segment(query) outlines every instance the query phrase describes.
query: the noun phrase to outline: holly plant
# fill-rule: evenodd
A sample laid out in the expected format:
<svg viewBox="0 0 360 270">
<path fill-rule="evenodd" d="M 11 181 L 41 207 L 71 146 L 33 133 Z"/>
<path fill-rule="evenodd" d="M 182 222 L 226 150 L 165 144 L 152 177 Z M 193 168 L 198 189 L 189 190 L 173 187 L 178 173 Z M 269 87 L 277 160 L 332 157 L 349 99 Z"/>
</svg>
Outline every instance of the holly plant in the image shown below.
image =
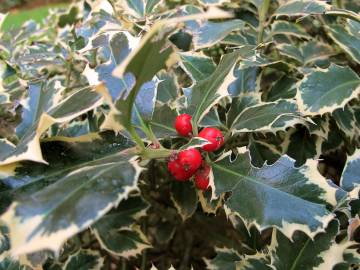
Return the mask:
<svg viewBox="0 0 360 270">
<path fill-rule="evenodd" d="M 78 0 L 67 8 L 53 10 L 41 23 L 29 22 L 0 34 L 0 269 L 143 269 L 224 269 L 257 270 L 357 269 L 360 265 L 360 140 L 360 2 L 348 0 L 325 1 L 321 0 Z M 10 14 L 0 14 L 0 26 Z"/>
</svg>

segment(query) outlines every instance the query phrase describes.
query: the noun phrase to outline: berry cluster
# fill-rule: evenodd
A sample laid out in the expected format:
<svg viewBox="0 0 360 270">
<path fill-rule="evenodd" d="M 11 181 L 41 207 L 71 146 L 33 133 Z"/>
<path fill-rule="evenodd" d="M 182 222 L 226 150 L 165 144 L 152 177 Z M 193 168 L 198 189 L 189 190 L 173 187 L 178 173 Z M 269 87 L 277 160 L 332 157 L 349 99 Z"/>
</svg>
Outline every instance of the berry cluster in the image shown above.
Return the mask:
<svg viewBox="0 0 360 270">
<path fill-rule="evenodd" d="M 191 149 L 184 150 L 171 156 L 168 162 L 168 169 L 177 181 L 188 181 L 193 175 L 194 177 L 196 187 L 202 190 L 206 190 L 209 185 L 209 176 L 211 169 L 210 167 L 203 159 L 200 151 L 194 148 L 189 148 Z M 224 144 L 224 138 L 220 130 L 212 127 L 206 127 L 199 132 L 198 136 L 209 141 L 211 143 L 202 146 L 202 150 L 206 152 L 212 152 L 217 150 Z M 193 129 L 191 121 L 192 117 L 187 114 L 180 114 L 175 121 L 175 128 L 179 135 L 188 137 L 192 136 L 192 129 Z"/>
</svg>

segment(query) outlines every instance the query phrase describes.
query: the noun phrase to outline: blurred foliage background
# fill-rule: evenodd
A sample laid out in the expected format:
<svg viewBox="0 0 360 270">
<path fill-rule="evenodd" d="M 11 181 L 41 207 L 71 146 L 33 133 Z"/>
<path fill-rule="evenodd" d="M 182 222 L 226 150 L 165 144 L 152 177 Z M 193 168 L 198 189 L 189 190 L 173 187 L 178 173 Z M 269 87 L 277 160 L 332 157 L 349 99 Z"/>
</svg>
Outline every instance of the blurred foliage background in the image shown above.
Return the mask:
<svg viewBox="0 0 360 270">
<path fill-rule="evenodd" d="M 68 0 L 0 0 L 0 12 L 4 13 L 8 12 L 10 13 L 3 24 L 1 28 L 3 30 L 8 30 L 19 27 L 25 22 L 29 20 L 33 20 L 39 23 L 49 14 L 49 8 L 62 8 L 67 7 L 70 1 Z"/>
</svg>

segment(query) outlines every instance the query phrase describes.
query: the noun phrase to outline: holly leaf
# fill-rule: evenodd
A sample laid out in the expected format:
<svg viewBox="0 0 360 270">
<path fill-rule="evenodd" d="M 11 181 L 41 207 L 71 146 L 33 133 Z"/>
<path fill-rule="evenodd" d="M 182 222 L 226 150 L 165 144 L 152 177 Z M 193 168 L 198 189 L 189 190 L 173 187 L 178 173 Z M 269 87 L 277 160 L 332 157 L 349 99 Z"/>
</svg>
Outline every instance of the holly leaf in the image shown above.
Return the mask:
<svg viewBox="0 0 360 270">
<path fill-rule="evenodd" d="M 347 160 L 343 171 L 341 177 L 340 181 L 340 185 L 345 191 L 349 192 L 353 192 L 353 193 L 356 199 L 359 195 L 357 194 L 360 189 L 360 172 L 359 168 L 360 160 L 360 150 L 356 150 L 352 155 L 347 157 Z"/>
<path fill-rule="evenodd" d="M 282 35 L 291 36 L 298 37 L 296 38 L 310 39 L 310 36 L 306 31 L 299 23 L 296 23 L 280 20 L 274 22 L 271 26 L 272 30 L 271 28 L 270 36 Z"/>
<path fill-rule="evenodd" d="M 251 165 L 248 153 L 238 155 L 235 161 L 230 160 L 230 156 L 226 155 L 220 160 L 212 164 L 213 179 L 210 181 L 213 191 L 213 198 L 222 194 L 222 193 L 231 191 L 231 195 L 225 204 L 228 210 L 241 217 L 248 226 L 254 224 L 259 231 L 272 226 L 279 228 L 289 239 L 295 230 L 301 230 L 311 237 L 324 230 L 333 216 L 326 208 L 326 204 L 336 205 L 336 188 L 330 186 L 326 180 L 317 170 L 317 161 L 308 160 L 304 167 L 294 168 L 294 161 L 285 155 L 272 165 L 266 165 L 261 168 L 256 168 Z"/>
<path fill-rule="evenodd" d="M 92 229 L 102 248 L 114 255 L 126 258 L 138 255 L 146 248 L 151 247 L 145 235 L 141 231 L 139 226 L 135 224 L 139 218 L 146 214 L 146 210 L 148 206 L 140 197 L 131 197 L 126 200 L 121 202 L 118 207 L 103 217 L 92 226 Z"/>
<path fill-rule="evenodd" d="M 206 21 L 201 23 L 195 27 L 190 31 L 193 36 L 193 41 L 195 49 L 196 50 L 212 46 L 223 39 L 229 34 L 233 31 L 243 29 L 245 25 L 244 21 L 236 19 L 231 20 L 220 22 L 214 22 Z"/>
<path fill-rule="evenodd" d="M 65 263 L 65 264 L 63 269 L 68 270 L 72 270 L 79 269 L 77 270 L 96 269 L 100 269 L 103 267 L 104 263 L 104 259 L 101 255 L 99 251 L 92 250 L 88 249 L 81 249 L 74 254 L 70 256 L 69 257 Z"/>
<path fill-rule="evenodd" d="M 38 120 L 28 128 L 17 145 L 12 147 L 7 147 L 8 151 L 1 152 L 0 159 L 0 166 L 24 160 L 29 160 L 37 162 L 46 163 L 41 152 L 39 140 L 42 134 L 51 126 L 56 123 L 65 123 L 99 106 L 103 103 L 103 98 L 101 94 L 99 94 L 102 90 L 99 88 L 86 87 L 73 93 L 73 94 L 64 99 L 54 107 L 49 108 L 47 112 L 40 115 L 42 116 L 37 116 Z M 31 109 L 36 111 L 37 107 Z"/>
<path fill-rule="evenodd" d="M 331 6 L 329 5 L 325 2 L 318 0 L 294 0 L 290 1 L 287 1 L 276 10 L 275 13 L 276 16 L 284 15 L 291 16 L 297 16 L 313 14 L 322 14 L 326 11 L 330 9 Z"/>
<path fill-rule="evenodd" d="M 175 109 L 170 108 L 170 106 L 166 104 L 160 105 L 162 104 L 156 104 L 152 118 L 148 123 L 151 128 L 151 129 L 155 135 L 159 138 L 175 136 L 177 135 L 177 133 L 173 125 L 174 121 L 178 114 L 177 113 Z"/>
<path fill-rule="evenodd" d="M 191 53 L 179 53 L 180 59 L 181 59 L 180 64 L 186 73 L 190 76 L 194 83 L 205 79 L 213 73 L 216 67 L 215 64 L 211 58 L 201 54 Z"/>
<path fill-rule="evenodd" d="M 302 232 L 296 232 L 291 240 L 289 239 L 277 230 L 273 231 L 271 246 L 274 248 L 271 251 L 272 263 L 272 267 L 279 270 L 292 269 L 296 270 L 305 269 L 332 269 L 337 264 L 343 262 L 343 255 L 346 249 L 352 245 L 352 242 L 338 243 L 334 240 L 339 230 L 338 221 L 332 221 L 329 225 L 325 232 L 320 233 L 312 239 Z"/>
<path fill-rule="evenodd" d="M 175 206 L 183 221 L 184 221 L 193 215 L 197 207 L 198 202 L 197 193 L 193 184 L 189 182 L 183 182 L 173 181 L 171 185 L 171 199 L 173 202 Z"/>
<path fill-rule="evenodd" d="M 42 113 L 47 112 L 59 102 L 62 96 L 62 92 L 64 88 L 61 85 L 61 81 L 55 79 L 48 82 L 40 82 L 30 83 L 28 86 L 28 98 L 22 100 L 21 104 L 22 106 L 22 113 L 21 120 L 20 124 L 16 128 L 16 133 L 19 138 L 23 137 L 28 129 L 38 121 L 42 114 Z"/>
<path fill-rule="evenodd" d="M 230 83 L 234 81 L 234 77 L 233 70 L 239 56 L 239 53 L 235 51 L 235 52 L 228 54 L 224 55 L 216 69 L 208 78 L 200 81 L 192 88 L 191 95 L 191 103 L 187 109 L 187 111 L 192 117 L 193 122 L 197 124 L 200 122 L 205 115 L 211 108 L 214 105 L 222 98 L 228 95 L 227 89 Z"/>
<path fill-rule="evenodd" d="M 127 75 L 127 73 L 131 73 L 135 77 L 136 83 L 125 98 L 120 98 L 115 104 L 104 122 L 103 127 L 107 129 L 121 130 L 121 127 L 131 128 L 132 109 L 137 95 L 144 83 L 151 81 L 158 71 L 168 66 L 170 56 L 173 52 L 173 49 L 168 40 L 168 35 L 175 27 L 166 27 L 165 21 L 158 21 L 152 28 L 141 40 L 140 43 L 125 59 L 113 72 L 113 76 L 121 78 Z"/>
<path fill-rule="evenodd" d="M 306 115 L 321 115 L 325 113 L 332 112 L 338 108 L 344 107 L 345 104 L 357 96 L 360 91 L 360 78 L 353 70 L 348 67 L 343 67 L 333 64 L 331 64 L 329 68 L 324 70 L 318 69 L 314 69 L 302 79 L 299 85 L 296 98 L 299 105 L 299 110 Z"/>
<path fill-rule="evenodd" d="M 300 116 L 298 110 L 296 103 L 286 100 L 281 100 L 274 102 L 262 103 L 248 107 L 240 112 L 233 120 L 230 128 L 236 132 L 268 131 L 281 130 L 294 125 L 303 121 Z M 231 113 L 235 115 L 235 112 Z"/>
<path fill-rule="evenodd" d="M 325 29 L 328 31 L 328 35 L 336 42 L 345 53 L 349 55 L 352 59 L 358 63 L 360 63 L 360 35 L 359 33 L 360 25 L 358 22 L 347 20 L 346 26 L 338 24 L 334 25 L 330 25 Z"/>
<path fill-rule="evenodd" d="M 216 257 L 210 260 L 208 259 L 204 259 L 205 263 L 206 263 L 207 269 L 211 269 L 218 270 L 222 269 L 227 270 L 237 270 L 236 265 L 239 261 L 243 260 L 242 259 L 238 252 L 232 249 L 222 248 L 215 248 L 216 252 Z"/>
<path fill-rule="evenodd" d="M 233 96 L 237 96 L 241 94 L 248 93 L 256 92 L 259 88 L 257 78 L 259 68 L 255 67 L 249 67 L 251 68 L 239 69 L 241 68 L 235 69 L 234 74 L 236 78 L 234 82 L 230 84 L 228 89 L 229 93 Z"/>
<path fill-rule="evenodd" d="M 61 246 L 66 240 L 95 222 L 120 202 L 127 197 L 129 193 L 137 188 L 137 180 L 141 170 L 138 165 L 132 148 L 125 149 L 132 146 L 123 136 L 117 137 L 107 133 L 102 135 L 81 137 L 70 141 L 52 141 L 44 143 L 42 148 L 49 165 L 26 162 L 17 165 L 11 171 L 1 172 L 3 186 L 0 199 L 0 205 L 4 207 L 14 201 L 0 219 L 8 226 L 11 243 L 11 255 L 17 255 L 47 249 L 57 252 Z"/>
</svg>

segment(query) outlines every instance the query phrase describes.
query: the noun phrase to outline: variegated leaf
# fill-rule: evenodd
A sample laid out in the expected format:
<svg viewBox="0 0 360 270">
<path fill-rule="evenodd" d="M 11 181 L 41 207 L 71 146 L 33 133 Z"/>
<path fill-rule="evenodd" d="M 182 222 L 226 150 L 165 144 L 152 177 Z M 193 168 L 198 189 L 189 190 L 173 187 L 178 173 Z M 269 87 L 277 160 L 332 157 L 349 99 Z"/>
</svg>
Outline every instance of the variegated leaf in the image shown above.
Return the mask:
<svg viewBox="0 0 360 270">
<path fill-rule="evenodd" d="M 294 36 L 300 38 L 308 39 L 311 37 L 310 36 L 303 27 L 299 24 L 281 20 L 277 20 L 279 21 L 275 21 L 272 25 L 272 29 L 270 34 L 271 36 L 280 35 Z"/>
<path fill-rule="evenodd" d="M 206 56 L 201 54 L 191 53 L 179 53 L 180 58 L 181 60 L 180 64 L 186 73 L 190 76 L 194 83 L 205 79 L 209 76 L 214 72 L 216 66 L 212 59 Z"/>
<path fill-rule="evenodd" d="M 360 190 L 360 165 L 359 167 L 360 161 L 360 150 L 356 150 L 351 156 L 348 156 L 341 178 L 340 183 L 341 187 L 348 192 L 353 192 L 355 198 L 357 198 L 359 194 L 357 194 Z"/>
<path fill-rule="evenodd" d="M 152 118 L 149 122 L 149 125 L 151 129 L 157 137 L 168 137 L 175 136 L 178 134 L 177 133 L 173 125 L 174 121 L 178 114 L 177 114 L 176 110 L 171 108 L 168 104 L 156 104 Z"/>
<path fill-rule="evenodd" d="M 296 232 L 293 237 L 292 241 L 290 240 L 280 232 L 276 230 L 273 231 L 272 240 L 270 249 L 272 260 L 272 264 L 273 268 L 280 270 L 295 269 L 293 270 L 308 269 L 322 270 L 331 269 L 337 264 L 343 262 L 343 255 L 345 251 L 352 243 L 348 242 L 337 244 L 335 238 L 339 229 L 338 221 L 332 221 L 329 225 L 325 232 L 320 233 L 314 237 L 314 239 L 309 238 L 308 236 L 301 232 Z"/>
<path fill-rule="evenodd" d="M 197 124 L 200 122 L 205 115 L 211 108 L 214 105 L 223 97 L 228 95 L 227 89 L 230 83 L 234 81 L 234 77 L 233 70 L 239 56 L 238 52 L 234 52 L 229 54 L 224 55 L 222 59 L 214 72 L 206 79 L 200 81 L 192 88 L 191 95 L 191 103 L 188 108 L 187 111 L 192 117 L 193 122 Z"/>
<path fill-rule="evenodd" d="M 116 256 L 119 256 L 127 258 L 138 255 L 146 248 L 150 247 L 145 235 L 141 231 L 138 225 L 135 225 L 136 220 L 146 214 L 147 204 L 139 197 L 131 197 L 126 200 L 121 202 L 118 207 L 103 217 L 92 226 L 94 232 L 103 249 L 104 249 Z"/>
<path fill-rule="evenodd" d="M 103 98 L 95 88 L 95 90 L 89 87 L 87 87 L 74 93 L 59 103 L 55 107 L 51 107 L 46 113 L 43 113 L 39 116 L 37 121 L 27 129 L 22 138 L 16 146 L 8 147 L 8 151 L 1 152 L 0 161 L 0 166 L 20 161 L 27 160 L 46 163 L 46 160 L 44 160 L 41 152 L 39 140 L 44 132 L 51 126 L 56 123 L 65 123 L 99 106 L 103 103 Z"/>
<path fill-rule="evenodd" d="M 360 23 L 354 21 L 348 20 L 345 26 L 338 24 L 334 25 L 330 25 L 326 28 L 330 37 L 338 44 L 345 53 L 349 55 L 352 59 L 358 63 L 360 63 L 360 32 L 359 34 L 360 27 Z"/>
<path fill-rule="evenodd" d="M 269 131 L 281 130 L 299 123 L 303 122 L 302 118 L 300 117 L 296 103 L 290 101 L 284 100 L 280 100 L 276 102 L 262 103 L 249 107 L 248 107 L 236 116 L 231 125 L 231 129 L 235 132 Z"/>
<path fill-rule="evenodd" d="M 4 174 L 2 182 L 7 188 L 1 195 L 1 206 L 4 207 L 10 200 L 14 201 L 1 218 L 9 228 L 11 244 L 11 253 L 15 255 L 33 252 L 44 249 L 49 249 L 56 252 L 68 238 L 83 230 L 100 218 L 121 201 L 127 197 L 129 193 L 137 188 L 137 179 L 141 170 L 137 163 L 132 148 L 122 150 L 132 145 L 123 137 L 116 137 L 105 134 L 101 136 L 79 138 L 78 142 L 74 140 L 59 142 L 54 141 L 43 144 L 44 154 L 50 165 L 23 163 Z"/>
<path fill-rule="evenodd" d="M 235 69 L 234 74 L 236 78 L 234 82 L 230 84 L 228 89 L 229 93 L 233 96 L 237 96 L 241 94 L 257 92 L 259 88 L 260 88 L 258 84 L 259 84 L 257 75 L 258 75 L 259 68 L 255 67 L 249 67 L 251 68 L 239 69 Z"/>
<path fill-rule="evenodd" d="M 241 217 L 247 225 L 254 224 L 260 230 L 272 226 L 279 228 L 286 236 L 290 238 L 295 230 L 301 230 L 311 237 L 324 230 L 333 216 L 326 208 L 326 204 L 337 205 L 336 194 L 337 189 L 329 185 L 326 180 L 317 170 L 317 162 L 310 160 L 301 168 L 294 168 L 294 161 L 286 156 L 284 156 L 271 166 L 266 165 L 261 168 L 256 168 L 251 165 L 248 153 L 238 155 L 235 161 L 231 161 L 230 156 L 225 156 L 217 162 L 212 164 L 213 177 L 210 182 L 214 192 L 213 196 L 218 196 L 224 192 L 232 191 L 230 198 L 226 202 L 226 206 L 228 210 Z"/>
<path fill-rule="evenodd" d="M 197 194 L 196 190 L 194 186 L 191 182 L 183 182 L 173 181 L 171 185 L 171 198 L 183 221 L 185 221 L 185 220 L 193 215 L 197 207 L 198 201 Z"/>
<path fill-rule="evenodd" d="M 210 47 L 226 37 L 226 36 L 233 31 L 242 29 L 245 25 L 244 21 L 236 19 L 227 21 L 219 22 L 210 22 L 208 21 L 202 22 L 195 27 L 190 30 L 193 36 L 193 40 L 194 46 L 196 50 L 208 47 Z"/>
<path fill-rule="evenodd" d="M 205 263 L 206 263 L 207 269 L 214 270 L 237 270 L 236 265 L 241 259 L 241 257 L 237 251 L 231 249 L 223 248 L 215 248 L 217 254 L 216 257 L 210 260 L 208 259 L 204 259 Z"/>
<path fill-rule="evenodd" d="M 135 77 L 136 83 L 126 97 L 118 100 L 113 107 L 102 126 L 105 129 L 109 129 L 120 130 L 124 127 L 130 129 L 131 125 L 132 109 L 137 95 L 144 83 L 151 81 L 158 71 L 170 65 L 169 60 L 174 48 L 168 42 L 167 36 L 173 29 L 173 27 L 165 27 L 165 21 L 159 21 L 142 39 L 140 43 L 124 60 L 113 72 L 113 76 L 121 78 L 130 73 Z"/>
<path fill-rule="evenodd" d="M 82 249 L 77 252 L 69 257 L 65 263 L 65 264 L 63 269 L 68 270 L 101 270 L 104 264 L 104 259 L 101 255 L 99 251 L 92 250 L 88 249 Z"/>
<path fill-rule="evenodd" d="M 335 109 L 344 107 L 347 102 L 356 97 L 360 91 L 360 78 L 353 70 L 348 67 L 343 67 L 333 64 L 332 63 L 328 69 L 315 69 L 313 70 L 303 78 L 298 87 L 298 91 L 296 96 L 299 106 L 300 111 L 307 115 L 320 115 L 333 112 Z"/>
<path fill-rule="evenodd" d="M 330 4 L 329 6 L 326 2 L 319 0 L 290 0 L 292 1 L 287 1 L 276 10 L 275 15 L 280 16 L 278 15 L 297 16 L 301 15 L 318 14 L 322 14 L 326 11 L 330 9 Z"/>
</svg>

